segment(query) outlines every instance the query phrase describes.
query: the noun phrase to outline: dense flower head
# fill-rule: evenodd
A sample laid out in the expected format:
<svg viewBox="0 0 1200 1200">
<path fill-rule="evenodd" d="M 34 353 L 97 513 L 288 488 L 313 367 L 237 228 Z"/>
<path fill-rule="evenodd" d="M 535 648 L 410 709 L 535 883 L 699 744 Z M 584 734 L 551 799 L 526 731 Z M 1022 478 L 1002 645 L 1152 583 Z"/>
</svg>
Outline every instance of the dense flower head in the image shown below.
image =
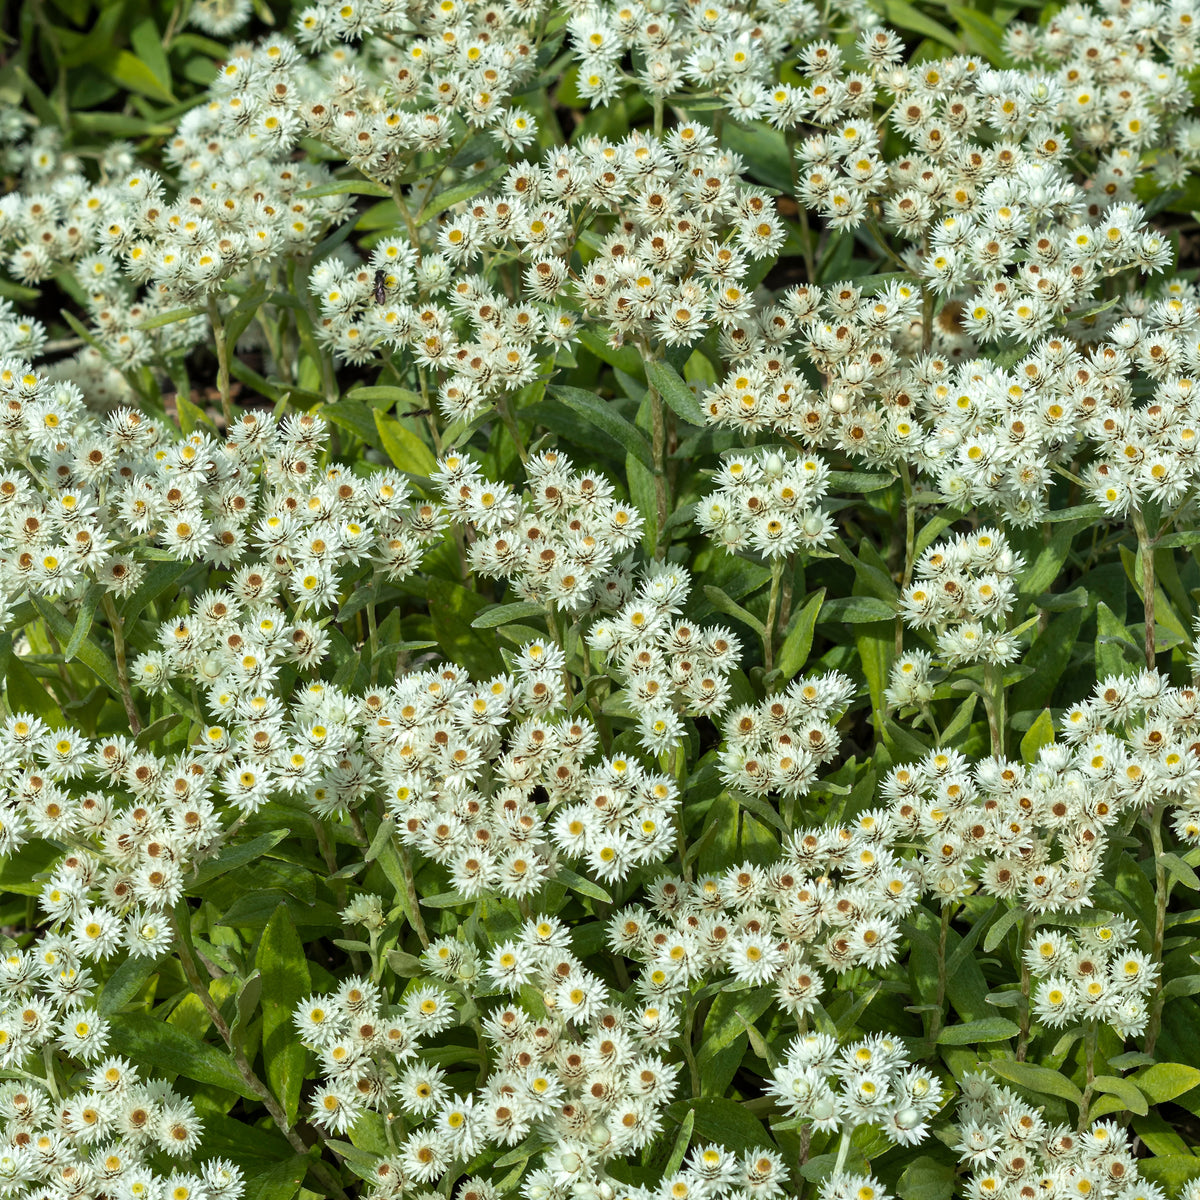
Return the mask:
<svg viewBox="0 0 1200 1200">
<path fill-rule="evenodd" d="M 828 489 L 828 467 L 819 457 L 782 454 L 776 451 L 761 451 L 752 455 L 741 454 L 728 456 L 717 474 L 718 489 L 697 504 L 696 519 L 698 527 L 731 552 L 746 551 L 766 558 L 781 559 L 801 551 L 819 548 L 834 535 L 833 520 L 820 504 Z"/>
<path fill-rule="evenodd" d="M 1128 1132 L 1114 1120 L 1094 1121 L 1078 1128 L 1050 1123 L 1041 1110 L 1024 1102 L 1012 1089 L 1002 1086 L 987 1072 L 968 1073 L 962 1080 L 962 1095 L 956 1108 L 959 1161 L 970 1169 L 969 1195 L 1019 1194 L 1027 1187 L 1038 1191 L 1068 1189 L 1073 1194 L 1132 1200 L 1140 1196 L 1160 1200 L 1164 1193 L 1153 1184 L 1140 1179 Z"/>
<path fill-rule="evenodd" d="M 451 452 L 440 461 L 433 479 L 441 489 L 445 511 L 455 521 L 470 525 L 476 533 L 470 549 L 470 565 L 484 577 L 509 579 L 521 598 L 570 613 L 597 607 L 613 611 L 629 593 L 631 553 L 641 537 L 643 520 L 637 509 L 617 498 L 611 483 L 599 473 L 575 471 L 569 458 L 559 451 L 547 450 L 526 463 L 528 495 L 524 497 L 505 484 L 485 479 L 469 456 Z"/>
<path fill-rule="evenodd" d="M 949 665 L 981 660 L 1005 666 L 1017 656 L 1017 643 L 1006 631 L 1007 618 L 1015 602 L 1017 579 L 1024 567 L 1022 556 L 1013 552 L 1002 532 L 986 527 L 970 534 L 963 534 L 950 541 L 935 544 L 920 556 L 915 566 L 915 580 L 903 593 L 900 612 L 906 626 L 916 629 L 932 628 L 936 632 L 938 657 Z"/>
<path fill-rule="evenodd" d="M 847 1135 L 858 1126 L 875 1126 L 895 1143 L 917 1145 L 929 1134 L 928 1119 L 942 1107 L 942 1085 L 935 1074 L 914 1066 L 900 1041 L 882 1036 L 865 1039 L 840 1048 L 836 1039 L 826 1034 L 812 1033 L 795 1038 L 768 1089 L 791 1114 L 810 1123 L 815 1130 L 843 1130 Z"/>
<path fill-rule="evenodd" d="M 1051 1028 L 1058 1028 L 1075 1019 L 1108 1023 L 1124 1037 L 1136 1036 L 1144 1031 L 1149 1015 L 1147 997 L 1155 983 L 1159 966 L 1135 946 L 1136 924 L 1118 917 L 1112 924 L 1083 927 L 1076 936 L 1050 929 L 1035 930 L 1025 953 L 1026 964 L 1037 983 L 1034 999 L 1035 1017 Z"/>
</svg>

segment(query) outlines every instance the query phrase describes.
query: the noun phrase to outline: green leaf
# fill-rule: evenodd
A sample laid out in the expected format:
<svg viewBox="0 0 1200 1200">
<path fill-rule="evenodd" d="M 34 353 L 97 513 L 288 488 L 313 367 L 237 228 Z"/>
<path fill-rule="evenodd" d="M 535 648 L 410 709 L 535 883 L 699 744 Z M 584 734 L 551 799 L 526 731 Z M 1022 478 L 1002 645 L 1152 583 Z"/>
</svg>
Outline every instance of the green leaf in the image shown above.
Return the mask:
<svg viewBox="0 0 1200 1200">
<path fill-rule="evenodd" d="M 66 725 L 66 719 L 59 705 L 40 680 L 36 678 L 18 655 L 10 654 L 8 660 L 5 673 L 4 697 L 11 711 L 28 711 L 41 718 L 51 729 L 58 729 Z M 25 848 L 19 858 L 23 859 L 29 851 Z"/>
<path fill-rule="evenodd" d="M 277 829 L 246 842 L 224 848 L 217 856 L 202 863 L 187 889 L 189 894 L 196 894 L 211 881 L 228 872 L 243 866 L 262 856 L 290 834 L 289 829 Z"/>
<path fill-rule="evenodd" d="M 1018 582 L 1020 594 L 1024 596 L 1037 595 L 1048 590 L 1056 581 L 1069 554 L 1073 538 L 1084 522 L 1068 522 L 1059 526 L 1047 544 L 1043 547 L 1034 563 L 1020 576 Z"/>
<path fill-rule="evenodd" d="M 164 562 L 151 567 L 135 590 L 125 603 L 119 613 L 126 624 L 132 623 L 142 612 L 148 606 L 167 593 L 177 592 L 179 583 L 192 567 L 192 563 Z"/>
<path fill-rule="evenodd" d="M 292 1200 L 303 1184 L 307 1169 L 308 1160 L 306 1156 L 296 1155 L 251 1178 L 246 1185 L 245 1200 Z"/>
<path fill-rule="evenodd" d="M 958 54 L 963 50 L 962 42 L 944 25 L 923 13 L 906 0 L 885 0 L 884 12 L 887 23 L 942 44 Z"/>
<path fill-rule="evenodd" d="M 530 617 L 545 617 L 545 608 L 541 605 L 526 601 L 488 607 L 471 621 L 472 628 L 481 629 L 493 628 Z"/>
<path fill-rule="evenodd" d="M 1163 988 L 1164 998 L 1168 999 L 1177 996 L 1190 996 L 1200 992 L 1200 973 L 1183 976 L 1176 976 L 1166 982 Z"/>
<path fill-rule="evenodd" d="M 877 490 L 890 486 L 896 482 L 896 477 L 869 472 L 843 471 L 831 471 L 827 477 L 831 492 L 842 494 L 865 492 Z"/>
<path fill-rule="evenodd" d="M 1024 908 L 1015 907 L 1002 914 L 992 925 L 988 930 L 983 943 L 985 952 L 989 953 L 993 952 L 1010 930 L 1019 923 L 1024 915 Z"/>
<path fill-rule="evenodd" d="M 790 193 L 792 188 L 792 172 L 788 147 L 783 133 L 764 122 L 739 122 L 727 121 L 722 134 L 722 142 L 725 147 L 739 153 L 745 161 L 747 172 L 754 178 L 770 187 Z M 754 262 L 750 268 L 773 265 L 773 259 L 767 258 Z M 746 282 L 746 287 L 754 287 L 756 283 L 751 276 Z"/>
<path fill-rule="evenodd" d="M 939 1045 L 966 1045 L 1007 1040 L 1020 1032 L 1020 1026 L 1008 1019 L 996 1016 L 949 1026 L 942 1030 L 937 1039 Z"/>
<path fill-rule="evenodd" d="M 429 478 L 437 469 L 436 459 L 433 453 L 419 437 L 394 418 L 389 417 L 378 409 L 374 411 L 374 419 L 383 448 L 397 468 L 423 478 Z"/>
<path fill-rule="evenodd" d="M 162 85 L 152 68 L 136 55 L 126 50 L 119 50 L 107 72 L 114 81 L 126 89 L 160 102 L 171 104 L 175 103 L 175 96 Z"/>
<path fill-rule="evenodd" d="M 1033 1064 L 1005 1059 L 997 1059 L 987 1064 L 994 1073 L 1009 1081 L 1035 1093 L 1054 1096 L 1068 1101 L 1078 1107 L 1082 1107 L 1082 1095 L 1078 1087 L 1061 1072 Z"/>
<path fill-rule="evenodd" d="M 1055 688 L 1067 667 L 1084 617 L 1084 610 L 1072 609 L 1053 618 L 1045 629 L 1036 639 L 1024 659 L 1025 665 L 1033 669 L 1033 673 L 1015 686 L 1011 694 L 1010 711 L 1040 710 L 1050 705 Z"/>
<path fill-rule="evenodd" d="M 612 896 L 603 888 L 591 880 L 559 864 L 555 877 L 557 881 L 562 883 L 579 893 L 606 904 L 613 903 Z"/>
<path fill-rule="evenodd" d="M 1125 1108 L 1139 1115 L 1146 1115 L 1148 1111 L 1146 1099 L 1133 1080 L 1111 1075 L 1102 1075 L 1094 1079 L 1094 1090 L 1112 1095 L 1118 1098 Z"/>
<path fill-rule="evenodd" d="M 1191 1155 L 1176 1154 L 1138 1159 L 1139 1176 L 1165 1188 L 1169 1194 L 1174 1195 L 1180 1191 L 1185 1183 L 1200 1176 L 1200 1158 Z"/>
<path fill-rule="evenodd" d="M 391 197 L 393 191 L 387 185 L 364 179 L 346 179 L 320 185 L 303 191 L 303 197 L 307 200 L 346 194 L 355 194 L 379 197 Z"/>
<path fill-rule="evenodd" d="M 497 183 L 507 174 L 509 168 L 506 163 L 501 163 L 456 184 L 433 196 L 422 208 L 416 219 L 418 227 L 431 217 L 468 200 Z"/>
<path fill-rule="evenodd" d="M 667 1179 L 674 1175 L 682 1164 L 695 1124 L 695 1108 L 689 1108 L 688 1112 L 681 1124 L 663 1173 L 663 1178 Z"/>
<path fill-rule="evenodd" d="M 382 443 L 375 420 L 373 409 L 360 401 L 344 399 L 332 405 L 323 405 L 320 410 L 325 418 L 377 449 L 382 449 Z"/>
<path fill-rule="evenodd" d="M 732 599 L 720 588 L 707 584 L 704 588 L 705 596 L 715 609 L 741 622 L 758 634 L 760 638 L 765 637 L 765 627 L 762 621 Z"/>
<path fill-rule="evenodd" d="M 135 24 L 130 32 L 130 42 L 133 50 L 137 57 L 150 71 L 160 86 L 164 95 L 173 99 L 171 88 L 171 71 L 163 45 L 161 35 L 153 19 L 148 16 Z"/>
<path fill-rule="evenodd" d="M 346 401 L 358 401 L 369 404 L 373 401 L 382 401 L 389 405 L 403 405 L 416 409 L 424 407 L 420 395 L 406 388 L 387 385 L 385 386 L 367 386 L 355 388 L 346 393 L 339 405 Z"/>
<path fill-rule="evenodd" d="M 225 318 L 225 334 L 230 347 L 235 346 L 250 324 L 267 295 L 267 286 L 265 281 L 261 281 L 241 295 L 233 309 Z"/>
<path fill-rule="evenodd" d="M 73 660 L 90 632 L 95 615 L 103 595 L 103 589 L 101 585 L 94 583 L 87 588 L 69 640 L 63 652 L 64 661 L 69 662 Z"/>
<path fill-rule="evenodd" d="M 41 895 L 51 868 L 61 859 L 61 847 L 55 843 L 38 840 L 23 846 L 19 854 L 9 858 L 0 858 L 0 892 L 31 896 Z"/>
<path fill-rule="evenodd" d="M 214 1086 L 250 1100 L 259 1100 L 258 1095 L 246 1082 L 227 1053 L 210 1044 L 203 1042 L 156 1016 L 140 1013 L 128 1013 L 111 1022 L 109 1051 L 129 1058 L 141 1068 L 173 1075 L 180 1075 L 200 1083 Z"/>
<path fill-rule="evenodd" d="M 655 478 L 653 471 L 643 463 L 637 455 L 631 452 L 625 455 L 625 466 L 631 503 L 643 516 L 643 531 L 641 543 L 648 559 L 654 557 L 659 535 Z"/>
<path fill-rule="evenodd" d="M 310 974 L 303 946 L 285 906 L 281 904 L 274 912 L 264 931 L 255 956 L 255 964 L 262 977 L 262 995 L 267 999 L 262 1008 L 262 1051 L 268 1082 L 272 1091 L 281 1102 L 291 1124 L 295 1122 L 305 1075 L 306 1051 L 292 1029 L 292 1011 L 311 991 Z"/>
<path fill-rule="evenodd" d="M 901 1175 L 897 1185 L 897 1195 L 903 1200 L 949 1200 L 953 1193 L 955 1177 L 954 1165 L 923 1155 L 908 1163 Z"/>
<path fill-rule="evenodd" d="M 724 1097 L 700 1097 L 674 1103 L 666 1111 L 680 1122 L 690 1108 L 694 1111 L 694 1136 L 696 1140 L 715 1143 L 739 1153 L 760 1148 L 770 1148 L 772 1142 L 763 1126 L 740 1102 Z"/>
<path fill-rule="evenodd" d="M 554 385 L 548 389 L 552 395 L 599 429 L 614 438 L 648 470 L 653 471 L 654 461 L 651 447 L 642 433 L 629 421 L 618 413 L 615 405 L 601 399 L 593 393 L 582 389 L 563 385 Z"/>
<path fill-rule="evenodd" d="M 120 696 L 120 684 L 115 667 L 108 654 L 85 636 L 77 648 L 75 657 L 92 671 L 108 689 L 113 696 Z M 41 596 L 34 594 L 32 598 L 35 606 L 61 647 L 70 644 L 73 632 L 72 625 L 53 603 Z"/>
<path fill-rule="evenodd" d="M 1035 762 L 1042 747 L 1053 743 L 1055 733 L 1053 717 L 1049 708 L 1045 708 L 1033 723 L 1021 739 L 1020 750 L 1022 761 L 1029 765 Z"/>
<path fill-rule="evenodd" d="M 618 348 L 611 346 L 604 335 L 606 327 L 590 328 L 585 326 L 580 330 L 579 337 L 580 342 L 589 352 L 602 361 L 621 370 L 627 375 L 635 377 L 643 372 L 644 365 L 640 354 L 636 348 L 626 344 Z"/>
<path fill-rule="evenodd" d="M 139 330 L 148 331 L 156 329 L 201 315 L 202 310 L 198 310 L 190 307 L 180 307 L 156 315 L 139 322 L 136 326 Z"/>
<path fill-rule="evenodd" d="M 822 588 L 809 599 L 801 610 L 793 617 L 790 628 L 780 649 L 777 661 L 783 679 L 788 680 L 795 676 L 808 660 L 812 645 L 816 623 L 825 599 L 826 589 Z"/>
<path fill-rule="evenodd" d="M 214 426 L 204 409 L 193 403 L 185 394 L 177 393 L 175 397 L 175 405 L 181 431 L 187 437 L 199 425 L 207 425 L 211 430 Z"/>
<path fill-rule="evenodd" d="M 727 1089 L 743 1058 L 748 1037 L 746 1024 L 752 1024 L 764 1014 L 773 1000 L 769 989 L 752 988 L 744 991 L 718 992 L 705 1019 L 702 1042 L 697 1057 L 703 1095 L 722 1095 Z"/>
<path fill-rule="evenodd" d="M 1097 680 L 1113 675 L 1130 675 L 1135 673 L 1142 652 L 1130 635 L 1124 623 L 1109 607 L 1104 601 L 1099 601 L 1096 612 L 1097 632 L 1095 643 L 1095 672 Z"/>
<path fill-rule="evenodd" d="M 1006 67 L 1011 65 L 1003 49 L 1004 29 L 995 18 L 983 12 L 956 4 L 948 4 L 947 8 L 962 30 L 969 49 L 997 66 Z"/>
<path fill-rule="evenodd" d="M 1200 1085 L 1200 1071 L 1197 1067 L 1176 1062 L 1157 1063 L 1132 1077 L 1132 1080 L 1151 1102 L 1158 1104 L 1168 1102 Z"/>
<path fill-rule="evenodd" d="M 156 968 L 154 958 L 142 955 L 131 955 L 120 963 L 105 983 L 97 1007 L 102 1015 L 108 1017 L 118 1012 L 134 999 Z"/>
<path fill-rule="evenodd" d="M 825 601 L 818 619 L 821 622 L 840 622 L 852 624 L 869 623 L 893 619 L 896 614 L 895 606 L 884 600 L 873 597 L 853 595 L 833 598 Z"/>
<path fill-rule="evenodd" d="M 1176 853 L 1168 852 L 1160 855 L 1160 860 L 1164 865 L 1168 873 L 1172 878 L 1186 887 L 1193 890 L 1200 890 L 1200 879 L 1192 868 L 1181 858 Z"/>
<path fill-rule="evenodd" d="M 683 420 L 695 426 L 704 428 L 707 423 L 698 401 L 689 386 L 669 364 L 661 360 L 651 360 L 645 364 L 647 379 L 650 385 L 655 388 L 671 410 Z"/>
</svg>

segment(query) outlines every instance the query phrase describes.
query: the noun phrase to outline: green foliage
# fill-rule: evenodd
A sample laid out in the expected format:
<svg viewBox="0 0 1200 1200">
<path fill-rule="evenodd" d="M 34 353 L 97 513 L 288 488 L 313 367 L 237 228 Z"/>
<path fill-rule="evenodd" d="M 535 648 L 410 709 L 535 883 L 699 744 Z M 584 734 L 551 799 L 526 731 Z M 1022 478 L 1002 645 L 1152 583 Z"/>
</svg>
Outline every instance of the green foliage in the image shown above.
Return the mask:
<svg viewBox="0 0 1200 1200">
<path fill-rule="evenodd" d="M 448 151 L 416 155 L 393 187 L 341 163 L 305 200 L 346 199 L 350 219 L 325 225 L 309 254 L 214 299 L 147 315 L 137 330 L 157 337 L 152 363 L 120 373 L 139 409 L 182 437 L 224 443 L 239 412 L 322 416 L 332 433 L 313 455 L 313 469 L 363 485 L 393 467 L 416 505 L 444 506 L 456 446 L 500 489 L 523 493 L 529 459 L 553 447 L 608 483 L 644 520 L 631 560 L 692 579 L 679 621 L 740 642 L 723 683 L 741 716 L 841 674 L 848 682 L 845 705 L 820 714 L 791 753 L 821 759 L 812 786 L 790 794 L 738 785 L 724 717 L 688 711 L 677 740 L 651 754 L 638 727 L 640 682 L 590 641 L 600 605 L 563 606 L 476 564 L 491 527 L 458 519 L 427 542 L 415 572 L 390 574 L 364 554 L 338 578 L 335 602 L 314 623 L 329 652 L 313 669 L 286 661 L 271 686 L 288 703 L 310 686 L 351 694 L 345 720 L 370 720 L 369 696 L 437 664 L 505 692 L 531 643 L 562 656 L 563 718 L 592 724 L 607 760 L 643 762 L 679 800 L 661 856 L 609 877 L 595 860 L 562 858 L 528 897 L 472 890 L 427 841 L 404 837 L 403 810 L 355 781 L 356 760 L 323 763 L 346 794 L 280 789 L 234 818 L 186 864 L 163 951 L 96 962 L 94 1007 L 111 1025 L 107 1051 L 172 1084 L 204 1120 L 207 1146 L 243 1171 L 249 1200 L 306 1200 L 368 1193 L 373 1174 L 422 1123 L 413 1111 L 366 1111 L 346 1129 L 323 1126 L 313 1108 L 324 1070 L 297 1032 L 296 1008 L 353 980 L 380 988 L 390 1020 L 432 980 L 428 948 L 449 941 L 489 956 L 542 914 L 563 923 L 570 951 L 615 1005 L 635 1009 L 642 959 L 613 950 L 615 923 L 649 897 L 660 874 L 693 883 L 745 873 L 757 888 L 807 831 L 864 829 L 905 792 L 898 773 L 920 762 L 926 776 L 974 793 L 970 769 L 991 755 L 1027 781 L 1057 768 L 1072 710 L 1099 688 L 1135 688 L 1150 659 L 1171 687 L 1192 684 L 1191 637 L 1200 582 L 1194 502 L 1138 508 L 1139 527 L 1089 501 L 1075 462 L 1050 474 L 1046 517 L 1004 532 L 1024 563 L 1000 626 L 1016 647 L 1009 662 L 947 661 L 943 624 L 906 622 L 903 607 L 924 559 L 948 538 L 988 527 L 992 514 L 959 507 L 901 460 L 872 463 L 834 447 L 824 504 L 835 532 L 777 557 L 730 552 L 700 526 L 725 455 L 805 455 L 798 438 L 711 424 L 703 403 L 733 359 L 715 332 L 679 347 L 587 324 L 490 410 L 450 420 L 439 408 L 433 367 L 389 355 L 347 365 L 331 355 L 303 273 L 354 248 L 364 254 L 399 231 L 419 242 L 498 187 L 519 157 L 465 127 Z M 1095 822 L 1111 840 L 1086 906 L 1037 910 L 977 876 L 946 900 L 928 889 L 902 919 L 897 952 L 876 968 L 821 961 L 825 988 L 798 1021 L 771 985 L 694 975 L 678 995 L 680 1031 L 655 1050 L 679 1077 L 657 1139 L 611 1168 L 617 1184 L 657 1188 L 705 1144 L 781 1154 L 797 1197 L 842 1169 L 872 1173 L 902 1200 L 947 1200 L 965 1185 L 950 1122 L 971 1075 L 982 1071 L 1069 1127 L 1113 1117 L 1140 1138 L 1139 1174 L 1173 1192 L 1200 1175 L 1194 1132 L 1200 1113 L 1194 927 L 1200 916 L 1200 856 L 1165 784 Z M 63 596 L 30 592 L 13 611 L 0 643 L 5 709 L 102 743 L 115 737 L 172 765 L 213 737 L 211 697 L 182 674 L 157 689 L 130 686 L 129 667 L 190 619 L 206 590 L 231 586 L 232 570 L 174 556 L 145 536 L 134 550 L 142 582 L 116 598 L 96 581 Z M 33 115 L 87 164 L 121 138 L 141 165 L 159 167 L 179 117 L 201 102 L 230 46 L 187 30 L 188 5 L 146 0 L 19 0 L 7 20 L 0 102 Z M 894 1143 L 867 1124 L 844 1136 L 815 1128 L 769 1085 L 801 1035 L 815 1030 L 847 1044 L 875 1034 L 897 1041 L 943 1090 L 932 1137 L 919 1146 Z M 839 233 L 796 207 L 795 139 L 764 121 L 738 121 L 712 96 L 689 108 L 776 198 L 783 248 L 749 265 L 746 287 L 853 281 L 867 298 L 913 279 L 873 215 L 857 233 Z M 1024 960 L 1039 929 L 1077 937 L 1125 918 L 1154 981 L 1143 1031 L 1122 1039 L 1101 1021 L 1047 1021 Z M 540 123 L 529 152 L 647 129 L 664 118 L 644 96 L 590 108 L 556 29 L 540 30 L 538 73 L 520 97 Z M 905 36 L 915 65 L 956 53 L 1008 69 L 1004 30 L 1016 19 L 1047 20 L 1057 5 L 878 0 L 878 15 Z M 498 1060 L 486 1023 L 510 996 L 482 975 L 435 977 L 453 1019 L 423 1040 L 416 1060 L 444 1071 L 448 1101 L 484 1085 Z M 44 933 L 37 905 L 85 835 L 64 826 L 0 861 L 0 905 L 13 947 L 29 950 Z M 0 278 L 0 297 L 37 312 L 55 341 L 107 350 L 90 321 L 85 283 L 65 269 L 33 286 Z M 539 1126 L 515 1141 L 454 1158 L 439 1188 L 446 1197 L 476 1172 L 515 1196 L 554 1139 Z M 1143 176 L 1137 186 L 1155 218 L 1179 239 L 1200 207 L 1197 179 L 1167 190 Z M 946 827 L 949 790 L 896 843 L 909 863 Z M 84 1077 L 53 1044 L 33 1075 L 67 1092 Z M 559 1000 L 531 976 L 511 992 L 534 1018 L 549 1022 Z M 913 654 L 936 658 L 924 689 L 897 700 L 897 673 Z M 170 348 L 179 330 L 212 322 L 219 386 L 207 350 Z M 604 245 L 600 227 L 572 231 L 572 271 L 580 273 Z M 291 27 L 299 7 L 257 3 L 256 30 Z M 1076 330 L 1123 300 L 1114 286 L 1097 305 L 1054 326 Z M 495 281 L 515 294 L 525 263 L 496 262 Z M 532 844 L 546 840 L 560 800 L 538 784 L 545 820 Z M 985 365 L 1012 369 L 1026 350 L 1011 339 Z M 932 294 L 916 340 L 950 313 Z M 316 138 L 304 139 L 296 160 L 331 157 Z M 483 755 L 492 767 L 508 749 L 499 734 Z M 794 58 L 779 68 L 785 81 L 807 79 Z M 1012 860 L 1034 857 L 1015 831 Z M 807 386 L 830 386 L 808 362 Z"/>
</svg>

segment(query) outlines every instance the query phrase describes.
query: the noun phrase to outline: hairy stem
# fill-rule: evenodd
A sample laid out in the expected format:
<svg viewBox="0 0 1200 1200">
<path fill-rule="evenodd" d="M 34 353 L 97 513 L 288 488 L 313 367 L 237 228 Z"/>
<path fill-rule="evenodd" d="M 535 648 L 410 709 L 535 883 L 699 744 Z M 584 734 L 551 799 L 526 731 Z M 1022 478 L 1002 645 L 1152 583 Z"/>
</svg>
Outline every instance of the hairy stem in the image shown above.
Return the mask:
<svg viewBox="0 0 1200 1200">
<path fill-rule="evenodd" d="M 259 1098 L 275 1123 L 297 1154 L 308 1156 L 309 1148 L 289 1121 L 283 1108 L 268 1086 L 255 1073 L 201 976 L 187 939 L 176 925 L 175 943 L 180 962 L 190 986 L 199 999 L 230 1053 L 236 1068 L 249 1089 Z M 340 1200 L 346 1200 L 346 1194 L 331 1171 L 317 1159 L 309 1164 L 314 1175 Z"/>
<path fill-rule="evenodd" d="M 764 647 L 764 665 L 767 675 L 774 669 L 774 637 L 784 559 L 780 557 L 772 558 L 770 592 L 767 616 L 764 627 L 763 641 Z"/>
<path fill-rule="evenodd" d="M 408 847 L 398 843 L 397 847 L 401 862 L 406 893 L 407 906 L 413 927 L 423 947 L 427 948 L 430 943 L 421 912 L 415 884 L 411 853 Z"/>
<path fill-rule="evenodd" d="M 502 421 L 513 440 L 514 445 L 523 464 L 528 463 L 528 452 L 520 432 L 516 417 L 507 398 L 502 396 L 497 403 L 497 409 Z"/>
<path fill-rule="evenodd" d="M 1155 634 L 1155 579 L 1154 550 L 1155 538 L 1151 538 L 1140 508 L 1135 507 L 1131 514 L 1138 540 L 1138 558 L 1142 571 L 1142 581 L 1145 627 L 1145 655 L 1147 667 L 1151 670 L 1156 669 Z"/>
<path fill-rule="evenodd" d="M 1099 1027 L 1099 1022 L 1095 1020 L 1088 1020 L 1085 1027 L 1085 1060 L 1086 1082 L 1080 1106 L 1079 1127 L 1081 1131 L 1085 1128 L 1088 1122 L 1088 1114 L 1094 1089 L 1095 1071 L 1095 1060 Z"/>
<path fill-rule="evenodd" d="M 657 389 L 650 386 L 656 512 L 657 520 L 655 546 L 655 558 L 660 560 L 665 556 L 666 542 L 664 532 L 669 513 L 668 484 L 666 470 L 666 424 L 663 400 Z"/>
<path fill-rule="evenodd" d="M 984 672 L 984 690 L 983 697 L 990 730 L 992 755 L 998 758 L 1003 758 L 1005 745 L 1004 726 L 1006 720 L 1003 669 L 995 664 L 987 663 Z"/>
<path fill-rule="evenodd" d="M 208 301 L 208 314 L 213 331 L 216 354 L 218 362 L 217 387 L 220 397 L 226 431 L 230 431 L 234 423 L 231 393 L 229 347 L 223 318 L 220 313 L 216 295 L 210 295 Z"/>
<path fill-rule="evenodd" d="M 123 633 L 123 619 L 117 611 L 115 604 L 110 594 L 106 592 L 102 598 L 102 604 L 113 636 L 115 663 L 122 700 L 132 733 L 136 736 L 141 730 L 140 720 L 134 702 L 127 667 L 125 643 Z"/>
<path fill-rule="evenodd" d="M 951 903 L 944 903 L 941 908 L 937 960 L 937 981 L 936 1008 L 932 1015 L 930 1027 L 930 1041 L 935 1044 L 942 1029 L 947 982 L 946 950 L 952 910 Z"/>
<path fill-rule="evenodd" d="M 1018 946 L 1021 968 L 1021 993 L 1023 1000 L 1020 1013 L 1018 1041 L 1016 1052 L 1016 1060 L 1020 1062 L 1025 1061 L 1028 1048 L 1032 1020 L 1031 995 L 1031 971 L 1027 961 L 1027 952 L 1033 931 L 1033 918 L 1031 913 L 1026 909 L 1019 925 Z"/>
<path fill-rule="evenodd" d="M 1147 1025 L 1144 1048 L 1146 1054 L 1152 1055 L 1159 1035 L 1164 1001 L 1163 987 L 1162 957 L 1165 934 L 1165 922 L 1170 890 L 1164 859 L 1162 827 L 1166 803 L 1161 799 L 1155 803 L 1150 823 L 1151 843 L 1154 856 L 1155 882 L 1155 924 L 1152 949 L 1152 961 L 1159 970 Z"/>
</svg>

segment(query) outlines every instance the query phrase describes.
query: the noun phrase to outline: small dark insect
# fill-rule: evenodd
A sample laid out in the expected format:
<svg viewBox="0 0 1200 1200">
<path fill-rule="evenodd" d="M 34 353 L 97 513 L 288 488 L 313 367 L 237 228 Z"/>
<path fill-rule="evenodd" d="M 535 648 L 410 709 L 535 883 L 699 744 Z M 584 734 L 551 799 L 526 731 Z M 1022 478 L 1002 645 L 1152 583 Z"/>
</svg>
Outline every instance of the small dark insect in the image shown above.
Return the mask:
<svg viewBox="0 0 1200 1200">
<path fill-rule="evenodd" d="M 382 305 L 386 303 L 387 296 L 385 271 L 381 268 L 375 272 L 374 281 L 374 298 L 376 303 Z"/>
</svg>

